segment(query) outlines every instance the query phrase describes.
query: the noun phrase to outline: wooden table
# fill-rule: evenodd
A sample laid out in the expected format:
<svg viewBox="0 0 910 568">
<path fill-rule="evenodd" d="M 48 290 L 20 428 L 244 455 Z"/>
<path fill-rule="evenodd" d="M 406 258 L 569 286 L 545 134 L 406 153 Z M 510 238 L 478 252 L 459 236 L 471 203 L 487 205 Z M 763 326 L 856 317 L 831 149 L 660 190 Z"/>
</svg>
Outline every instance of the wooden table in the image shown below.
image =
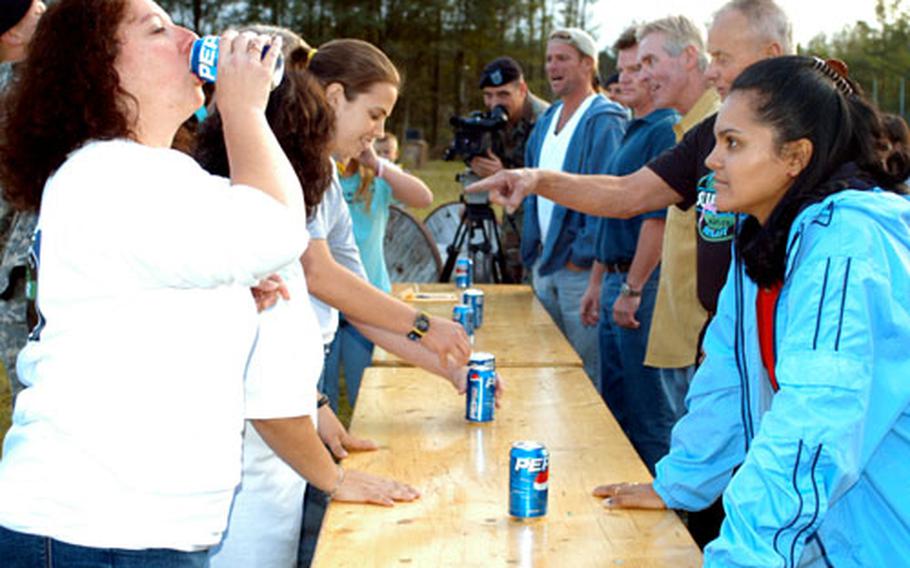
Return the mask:
<svg viewBox="0 0 910 568">
<path fill-rule="evenodd" d="M 649 474 L 580 368 L 504 368 L 500 373 L 508 380 L 508 397 L 493 423 L 474 425 L 464 420 L 464 398 L 456 395 L 448 384 L 414 368 L 369 368 L 365 374 L 351 428 L 353 434 L 374 439 L 382 446 L 378 452 L 351 455 L 344 465 L 406 481 L 422 491 L 421 500 L 389 509 L 332 502 L 325 518 L 313 566 L 331 567 L 404 566 L 552 566 L 556 568 L 574 568 L 584 566 L 700 566 L 702 556 L 675 514 L 667 511 L 613 511 L 605 509 L 589 492 L 600 483 L 650 480 Z M 550 450 L 549 509 L 547 517 L 526 524 L 508 517 L 508 456 L 511 443 L 520 440 L 539 440 Z"/>
<path fill-rule="evenodd" d="M 556 326 L 529 286 L 523 285 L 481 285 L 476 286 L 485 293 L 484 324 L 476 333 L 474 351 L 491 351 L 496 357 L 497 367 L 531 367 L 582 366 L 581 359 Z M 392 293 L 398 295 L 405 289 L 412 288 L 428 292 L 449 292 L 460 298 L 460 290 L 456 290 L 452 284 L 394 284 Z M 415 302 L 414 305 L 431 314 L 450 319 L 455 300 L 435 302 Z M 378 347 L 374 350 L 373 365 L 390 367 L 411 365 Z"/>
</svg>

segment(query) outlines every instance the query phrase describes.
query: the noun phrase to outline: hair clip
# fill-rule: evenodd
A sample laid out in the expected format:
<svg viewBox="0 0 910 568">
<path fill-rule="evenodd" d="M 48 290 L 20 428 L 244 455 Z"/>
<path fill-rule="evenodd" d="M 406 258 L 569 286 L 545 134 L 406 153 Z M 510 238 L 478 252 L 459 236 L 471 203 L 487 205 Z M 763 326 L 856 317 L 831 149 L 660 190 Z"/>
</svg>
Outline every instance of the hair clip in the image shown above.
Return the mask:
<svg viewBox="0 0 910 568">
<path fill-rule="evenodd" d="M 841 91 L 846 96 L 851 96 L 855 94 L 854 88 L 846 78 L 848 72 L 846 64 L 840 60 L 834 59 L 827 61 L 813 55 L 813 67 L 822 73 L 832 81 L 837 89 Z"/>
<path fill-rule="evenodd" d="M 305 65 L 308 67 L 316 53 L 317 53 L 318 49 L 314 48 L 313 48 L 308 51 Z"/>
</svg>

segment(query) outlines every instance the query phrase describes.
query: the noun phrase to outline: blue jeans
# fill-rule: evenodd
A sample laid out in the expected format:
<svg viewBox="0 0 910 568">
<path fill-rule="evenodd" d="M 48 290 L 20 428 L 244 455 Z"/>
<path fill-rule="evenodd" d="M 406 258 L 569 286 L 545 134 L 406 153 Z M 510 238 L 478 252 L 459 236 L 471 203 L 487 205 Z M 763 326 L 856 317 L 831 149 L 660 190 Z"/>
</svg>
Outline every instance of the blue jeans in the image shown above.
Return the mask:
<svg viewBox="0 0 910 568">
<path fill-rule="evenodd" d="M 583 295 L 587 288 L 590 274 L 589 270 L 576 272 L 564 268 L 545 276 L 539 274 L 537 264 L 534 265 L 532 283 L 535 294 L 582 360 L 585 372 L 599 391 L 599 356 L 597 326 L 586 326 L 581 322 L 580 303 Z"/>
<path fill-rule="evenodd" d="M 0 563 L 5 568 L 174 568 L 200 568 L 208 566 L 208 554 L 206 550 L 188 552 L 166 549 L 154 549 L 132 550 L 87 547 L 66 543 L 46 537 L 21 533 L 0 527 Z"/>
<path fill-rule="evenodd" d="M 671 411 L 674 416 L 674 423 L 684 416 L 686 412 L 685 399 L 696 370 L 696 366 L 692 365 L 684 368 L 673 368 L 661 369 L 661 383 L 670 406 Z"/>
<path fill-rule="evenodd" d="M 660 370 L 644 365 L 648 338 L 658 287 L 659 274 L 656 270 L 643 287 L 641 299 L 636 318 L 641 325 L 638 329 L 625 328 L 616 324 L 613 318 L 612 307 L 620 293 L 620 288 L 626 277 L 624 273 L 609 273 L 604 275 L 601 292 L 601 309 L 598 326 L 600 349 L 602 397 L 652 474 L 657 461 L 667 453 L 669 448 L 670 432 L 675 421 L 661 383 Z"/>
<path fill-rule="evenodd" d="M 340 394 L 340 372 L 343 367 L 348 401 L 351 407 L 355 405 L 364 371 L 371 363 L 374 345 L 342 316 L 339 323 L 338 331 L 331 345 L 328 356 L 325 361 L 325 392 L 329 398 L 333 409 L 337 412 Z"/>
</svg>

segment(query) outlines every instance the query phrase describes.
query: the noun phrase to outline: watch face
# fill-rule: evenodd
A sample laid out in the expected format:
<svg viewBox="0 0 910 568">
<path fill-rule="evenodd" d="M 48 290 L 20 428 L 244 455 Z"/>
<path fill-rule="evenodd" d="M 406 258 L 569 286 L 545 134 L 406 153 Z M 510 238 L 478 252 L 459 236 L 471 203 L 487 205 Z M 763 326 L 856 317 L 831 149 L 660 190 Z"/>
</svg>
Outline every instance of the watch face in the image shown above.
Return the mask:
<svg viewBox="0 0 910 568">
<path fill-rule="evenodd" d="M 425 314 L 420 314 L 415 322 L 415 327 L 422 332 L 426 332 L 429 328 L 429 320 Z"/>
</svg>

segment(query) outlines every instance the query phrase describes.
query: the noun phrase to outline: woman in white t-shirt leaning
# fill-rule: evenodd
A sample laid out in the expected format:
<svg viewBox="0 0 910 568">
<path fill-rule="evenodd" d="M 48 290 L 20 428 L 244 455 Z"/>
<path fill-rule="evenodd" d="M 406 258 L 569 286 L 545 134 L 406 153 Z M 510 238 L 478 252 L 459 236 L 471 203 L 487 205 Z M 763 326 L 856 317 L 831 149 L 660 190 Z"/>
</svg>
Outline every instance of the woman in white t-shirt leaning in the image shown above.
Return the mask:
<svg viewBox="0 0 910 568">
<path fill-rule="evenodd" d="M 18 399 L 0 467 L 0 556 L 5 566 L 109 566 L 205 566 L 206 549 L 220 541 L 240 469 L 245 366 L 256 335 L 257 315 L 249 286 L 298 257 L 306 243 L 304 203 L 299 181 L 263 117 L 278 45 L 263 59 L 259 56 L 270 38 L 251 34 L 222 36 L 216 99 L 224 121 L 231 180 L 208 175 L 189 157 L 169 149 L 178 127 L 204 102 L 200 81 L 188 72 L 187 59 L 195 34 L 177 25 L 152 0 L 61 0 L 52 5 L 41 20 L 24 70 L 11 90 L 0 157 L 5 198 L 19 208 L 41 209 L 33 250 L 38 269 L 35 327 L 17 365 L 26 387 Z"/>
<path fill-rule="evenodd" d="M 304 495 L 307 481 L 340 501 L 390 505 L 394 502 L 416 499 L 418 492 L 406 485 L 356 470 L 342 470 L 334 461 L 318 435 L 315 423 L 317 405 L 316 386 L 323 364 L 323 336 L 312 306 L 302 265 L 297 259 L 280 271 L 290 295 L 260 314 L 259 335 L 247 374 L 245 410 L 248 421 L 244 433 L 243 475 L 232 505 L 228 528 L 220 545 L 209 552 L 212 567 L 267 566 L 273 568 L 296 566 Z M 286 64 L 283 80 L 271 95 L 265 115 L 301 182 L 308 214 L 314 215 L 332 181 L 334 166 L 329 157 L 334 128 L 334 115 L 317 80 L 304 69 L 308 50 L 300 38 L 286 29 L 257 26 L 252 30 L 282 37 Z M 212 174 L 226 174 L 229 167 L 223 133 L 224 123 L 217 111 L 201 125 L 194 146 L 197 159 Z"/>
</svg>

